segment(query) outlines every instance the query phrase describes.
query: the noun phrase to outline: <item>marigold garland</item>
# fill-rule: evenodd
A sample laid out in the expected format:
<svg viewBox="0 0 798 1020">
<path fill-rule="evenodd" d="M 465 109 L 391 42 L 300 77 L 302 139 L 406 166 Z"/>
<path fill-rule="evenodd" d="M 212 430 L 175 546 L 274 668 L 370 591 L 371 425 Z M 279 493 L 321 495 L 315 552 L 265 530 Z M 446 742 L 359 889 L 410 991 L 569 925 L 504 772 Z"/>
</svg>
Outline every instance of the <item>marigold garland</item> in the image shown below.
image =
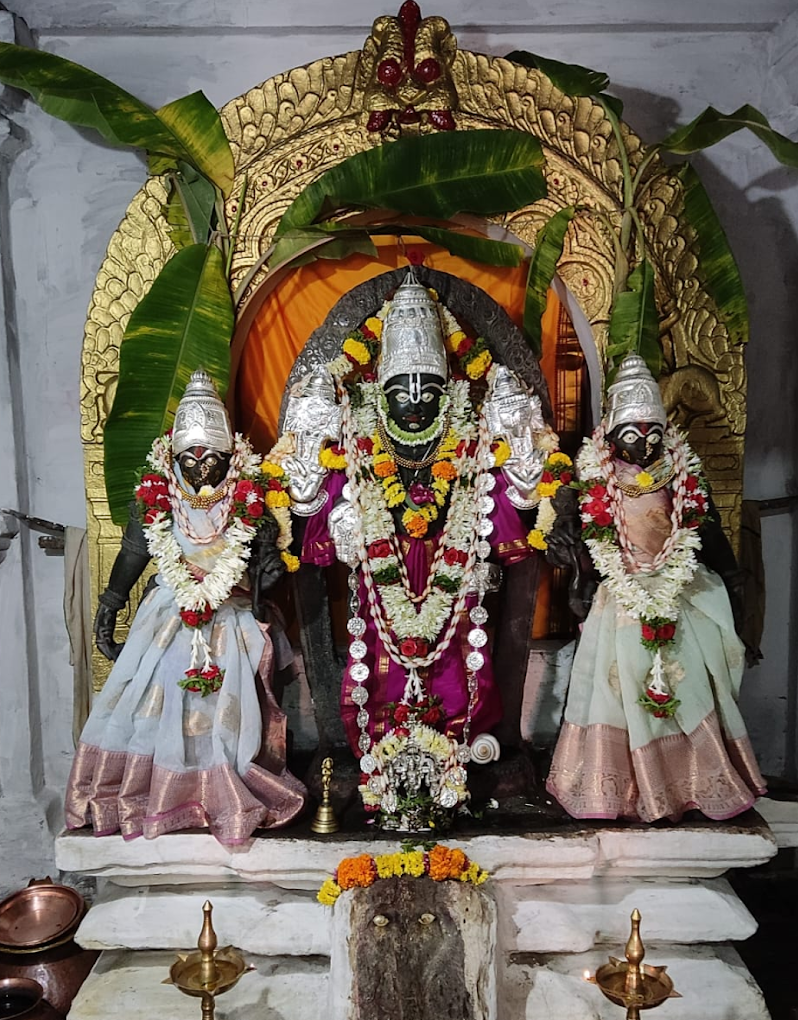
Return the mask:
<svg viewBox="0 0 798 1020">
<path fill-rule="evenodd" d="M 480 886 L 488 879 L 489 873 L 470 860 L 462 849 L 437 844 L 428 851 L 414 850 L 374 856 L 367 854 L 341 860 L 333 877 L 325 880 L 319 890 L 317 900 L 324 905 L 333 906 L 343 891 L 350 889 L 371 887 L 375 881 L 398 877 L 420 878 L 426 875 L 436 882 L 452 880 Z"/>
</svg>

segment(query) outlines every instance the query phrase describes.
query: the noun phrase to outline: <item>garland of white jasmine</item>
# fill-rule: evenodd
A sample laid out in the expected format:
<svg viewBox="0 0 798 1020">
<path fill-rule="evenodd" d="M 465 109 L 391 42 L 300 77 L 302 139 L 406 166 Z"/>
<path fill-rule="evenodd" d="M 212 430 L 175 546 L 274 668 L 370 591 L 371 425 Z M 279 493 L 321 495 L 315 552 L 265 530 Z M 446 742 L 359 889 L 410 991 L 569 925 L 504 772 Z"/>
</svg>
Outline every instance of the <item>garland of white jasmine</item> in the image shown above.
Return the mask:
<svg viewBox="0 0 798 1020">
<path fill-rule="evenodd" d="M 251 544 L 263 516 L 269 511 L 275 516 L 279 529 L 277 545 L 288 568 L 292 567 L 287 549 L 291 540 L 289 502 L 283 479 L 262 473 L 261 460 L 244 437 L 236 433 L 230 467 L 222 485 L 226 494 L 217 506 L 218 520 L 210 540 L 221 538 L 223 544 L 212 568 L 206 573 L 188 563 L 174 534 L 175 523 L 192 541 L 203 540 L 190 527 L 174 473 L 170 437 L 166 435 L 156 440 L 148 457 L 148 465 L 154 470 L 143 475 L 134 493 L 140 511 L 148 549 L 156 564 L 161 580 L 171 590 L 184 625 L 193 630 L 191 661 L 180 686 L 206 696 L 221 688 L 224 672 L 212 662 L 210 649 L 201 628 L 212 619 L 214 613 L 229 597 L 243 575 L 251 554 Z"/>
<path fill-rule="evenodd" d="M 677 429 L 669 424 L 664 435 L 664 459 L 673 470 L 671 532 L 659 553 L 651 563 L 640 562 L 635 556 L 627 532 L 623 496 L 616 478 L 611 451 L 601 426 L 584 443 L 577 457 L 582 525 L 585 543 L 606 587 L 624 613 L 641 623 L 641 643 L 654 653 L 652 681 L 640 699 L 642 705 L 656 716 L 671 716 L 679 704 L 668 687 L 664 675 L 662 649 L 674 641 L 679 610 L 678 598 L 694 576 L 698 565 L 696 551 L 702 546 L 698 530 L 708 512 L 708 487 L 701 473 L 701 463 Z"/>
</svg>

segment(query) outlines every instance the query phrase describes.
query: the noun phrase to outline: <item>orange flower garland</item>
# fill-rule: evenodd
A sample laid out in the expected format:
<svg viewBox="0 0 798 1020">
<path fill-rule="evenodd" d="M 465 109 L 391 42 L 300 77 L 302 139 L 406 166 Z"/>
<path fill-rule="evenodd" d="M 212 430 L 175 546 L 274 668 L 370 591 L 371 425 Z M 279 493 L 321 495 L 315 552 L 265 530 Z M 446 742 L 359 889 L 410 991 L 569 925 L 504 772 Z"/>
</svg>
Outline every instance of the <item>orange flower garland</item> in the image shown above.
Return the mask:
<svg viewBox="0 0 798 1020">
<path fill-rule="evenodd" d="M 481 886 L 490 875 L 476 863 L 469 859 L 463 850 L 437 844 L 428 852 L 412 850 L 380 855 L 376 857 L 366 854 L 342 860 L 333 877 L 325 880 L 316 897 L 321 904 L 332 906 L 344 890 L 355 888 L 368 888 L 376 881 L 396 877 L 414 878 L 428 876 L 436 882 L 452 880 Z"/>
</svg>

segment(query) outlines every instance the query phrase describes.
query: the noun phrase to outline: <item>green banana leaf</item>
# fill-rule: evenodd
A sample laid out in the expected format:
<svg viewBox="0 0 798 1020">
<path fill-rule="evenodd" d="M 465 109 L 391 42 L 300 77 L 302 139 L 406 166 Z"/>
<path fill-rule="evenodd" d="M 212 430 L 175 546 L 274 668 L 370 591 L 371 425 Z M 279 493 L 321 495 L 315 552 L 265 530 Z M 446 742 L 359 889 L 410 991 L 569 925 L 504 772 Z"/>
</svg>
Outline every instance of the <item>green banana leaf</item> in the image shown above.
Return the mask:
<svg viewBox="0 0 798 1020">
<path fill-rule="evenodd" d="M 686 164 L 676 172 L 684 186 L 684 206 L 686 218 L 696 231 L 699 243 L 699 271 L 709 292 L 716 304 L 722 320 L 728 329 L 731 344 L 743 344 L 749 339 L 749 323 L 746 297 L 739 271 L 721 224 L 706 192 L 697 174 L 690 164 Z"/>
<path fill-rule="evenodd" d="M 294 268 L 313 262 L 318 258 L 342 259 L 352 254 L 361 253 L 376 257 L 377 251 L 366 230 L 357 228 L 328 224 L 326 230 L 315 226 L 300 230 L 291 230 L 278 240 L 269 259 L 270 269 L 289 265 Z M 340 226 L 340 230 L 334 228 Z"/>
<path fill-rule="evenodd" d="M 165 106 L 157 112 L 107 79 L 82 66 L 52 54 L 7 43 L 0 43 L 0 82 L 24 90 L 48 113 L 69 123 L 95 129 L 110 143 L 141 148 L 159 156 L 182 160 L 192 165 L 227 195 L 232 185 L 234 170 L 233 156 L 218 113 L 200 91 Z"/>
<path fill-rule="evenodd" d="M 120 349 L 119 378 L 116 397 L 105 426 L 104 443 L 106 489 L 112 517 L 117 524 L 124 525 L 138 469 L 143 466 L 153 440 L 170 428 L 178 402 L 193 371 L 203 367 L 214 379 L 223 397 L 228 385 L 230 365 L 229 346 L 233 328 L 233 310 L 221 252 L 217 247 L 198 244 L 180 250 L 165 266 L 131 316 Z"/>
<path fill-rule="evenodd" d="M 725 115 L 710 106 L 689 124 L 679 128 L 659 143 L 660 147 L 677 154 L 687 154 L 707 148 L 742 129 L 747 128 L 763 142 L 783 165 L 798 168 L 798 143 L 773 130 L 764 115 L 750 105 L 744 105 L 731 114 Z"/>
<path fill-rule="evenodd" d="M 209 238 L 214 218 L 216 195 L 215 186 L 191 166 L 183 161 L 178 161 L 177 172 L 172 175 L 175 187 L 184 208 L 192 239 L 196 243 L 207 243 Z"/>
<path fill-rule="evenodd" d="M 412 214 L 446 219 L 458 212 L 490 215 L 518 209 L 545 196 L 546 184 L 541 169 L 545 159 L 539 141 L 527 132 L 476 130 L 401 138 L 354 155 L 328 171 L 304 190 L 284 213 L 275 233 L 277 239 L 292 230 L 307 228 L 323 214 L 329 217 L 333 211 L 349 207 L 384 208 Z"/>
<path fill-rule="evenodd" d="M 535 249 L 531 258 L 527 279 L 523 325 L 525 335 L 536 357 L 540 357 L 542 350 L 541 319 L 546 307 L 548 291 L 562 253 L 568 226 L 575 213 L 575 206 L 567 206 L 557 211 L 546 223 L 537 236 Z"/>
<path fill-rule="evenodd" d="M 162 212 L 168 224 L 170 238 L 177 251 L 194 243 L 190 226 L 186 212 L 175 183 L 172 179 L 167 178 L 168 195 L 166 203 L 162 205 Z"/>
<path fill-rule="evenodd" d="M 517 50 L 507 54 L 507 59 L 526 67 L 542 71 L 560 91 L 572 97 L 593 96 L 602 98 L 619 119 L 623 116 L 623 102 L 616 97 L 604 95 L 602 91 L 610 85 L 610 79 L 606 73 L 590 69 L 580 65 L 566 63 L 521 50 Z"/>
<path fill-rule="evenodd" d="M 442 247 L 454 256 L 485 264 L 502 267 L 517 267 L 524 258 L 524 248 L 519 245 L 477 236 L 452 229 L 423 225 L 408 225 L 390 228 L 390 232 L 418 236 Z"/>
<path fill-rule="evenodd" d="M 643 357 L 654 378 L 659 378 L 662 366 L 662 352 L 658 339 L 658 316 L 654 292 L 654 271 L 650 263 L 644 259 L 628 277 L 628 290 L 620 292 L 615 298 L 609 325 L 609 340 L 607 355 L 612 364 L 612 369 L 608 374 L 608 383 L 612 380 L 620 362 L 626 355 L 636 353 Z"/>
</svg>

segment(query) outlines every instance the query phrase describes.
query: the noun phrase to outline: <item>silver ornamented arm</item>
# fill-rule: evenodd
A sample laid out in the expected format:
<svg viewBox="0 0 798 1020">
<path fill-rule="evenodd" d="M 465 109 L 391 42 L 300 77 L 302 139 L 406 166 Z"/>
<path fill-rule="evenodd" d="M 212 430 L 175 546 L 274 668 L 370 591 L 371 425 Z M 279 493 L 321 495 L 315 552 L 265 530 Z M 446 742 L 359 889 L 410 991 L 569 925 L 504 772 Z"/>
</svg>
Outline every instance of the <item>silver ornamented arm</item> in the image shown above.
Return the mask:
<svg viewBox="0 0 798 1020">
<path fill-rule="evenodd" d="M 321 490 L 328 471 L 319 463 L 319 455 L 326 440 L 336 440 L 341 436 L 342 410 L 337 401 L 334 381 L 328 369 L 322 366 L 305 376 L 291 388 L 286 410 L 284 432 L 293 435 L 295 451 L 283 459 L 283 467 L 289 479 L 288 491 L 293 501 L 293 512 L 301 516 L 312 516 L 327 502 L 328 493 Z"/>
<path fill-rule="evenodd" d="M 497 366 L 490 378 L 489 391 L 483 411 L 487 425 L 493 435 L 505 439 L 510 449 L 510 455 L 502 466 L 502 470 L 509 484 L 507 495 L 511 502 L 520 509 L 528 509 L 537 504 L 536 489 L 542 474 L 547 454 L 535 444 L 535 433 L 545 429 L 539 397 L 528 389 L 520 379 L 506 366 Z"/>
<path fill-rule="evenodd" d="M 353 569 L 359 566 L 360 562 L 359 550 L 357 510 L 349 498 L 350 494 L 349 486 L 345 485 L 343 490 L 342 497 L 331 510 L 328 517 L 328 528 L 336 550 L 336 555 L 339 560 Z"/>
</svg>

